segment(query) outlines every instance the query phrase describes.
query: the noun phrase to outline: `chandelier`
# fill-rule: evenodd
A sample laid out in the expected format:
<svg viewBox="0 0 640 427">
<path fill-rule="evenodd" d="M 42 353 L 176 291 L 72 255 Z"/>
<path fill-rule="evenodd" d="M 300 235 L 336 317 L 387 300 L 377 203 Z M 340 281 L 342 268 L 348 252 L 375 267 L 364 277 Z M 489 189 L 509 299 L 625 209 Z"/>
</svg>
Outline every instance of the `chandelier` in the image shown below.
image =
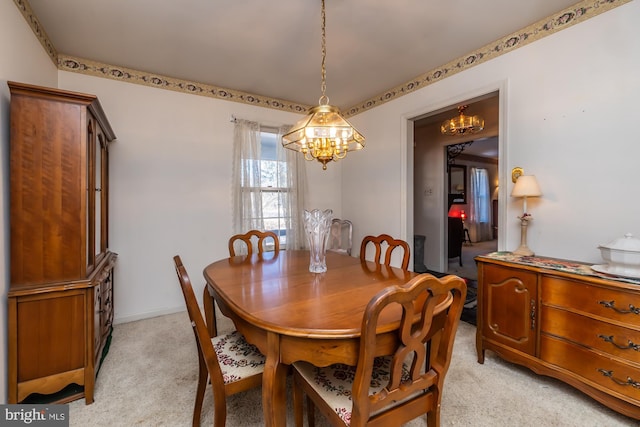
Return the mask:
<svg viewBox="0 0 640 427">
<path fill-rule="evenodd" d="M 289 132 L 282 136 L 282 145 L 286 148 L 303 153 L 305 159 L 310 161 L 315 160 L 323 164 L 323 170 L 327 170 L 327 162 L 336 161 L 345 157 L 349 151 L 359 150 L 365 147 L 365 138 L 341 115 L 340 110 L 336 107 L 329 105 L 329 98 L 325 95 L 326 87 L 326 71 L 325 67 L 326 51 L 326 44 L 325 27 L 326 23 L 325 10 L 325 0 L 322 0 L 321 23 L 322 36 L 321 89 L 322 94 L 318 106 L 310 108 L 307 116 L 296 123 Z"/>
<path fill-rule="evenodd" d="M 452 136 L 460 135 L 473 134 L 482 131 L 484 127 L 484 119 L 477 115 L 471 116 L 466 116 L 464 112 L 468 106 L 466 105 L 458 106 L 459 116 L 446 120 L 441 124 L 441 133 Z"/>
</svg>

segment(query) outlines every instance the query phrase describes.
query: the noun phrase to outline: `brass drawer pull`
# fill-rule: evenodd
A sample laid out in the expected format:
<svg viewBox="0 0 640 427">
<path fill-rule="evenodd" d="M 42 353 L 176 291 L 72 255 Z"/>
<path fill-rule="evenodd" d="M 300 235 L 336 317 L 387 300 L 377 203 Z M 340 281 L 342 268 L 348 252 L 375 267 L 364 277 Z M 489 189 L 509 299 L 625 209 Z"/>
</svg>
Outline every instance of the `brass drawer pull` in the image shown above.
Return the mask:
<svg viewBox="0 0 640 427">
<path fill-rule="evenodd" d="M 613 336 L 606 336 L 601 334 L 597 336 L 603 340 L 603 341 L 611 343 L 613 345 L 619 349 L 625 350 L 630 349 L 632 349 L 636 351 L 640 351 L 640 344 L 635 344 L 630 340 L 628 341 L 628 345 L 621 345 L 614 342 Z"/>
<path fill-rule="evenodd" d="M 536 308 L 534 299 L 530 299 L 530 321 L 531 319 L 530 326 L 531 330 L 535 330 L 536 318 Z"/>
<path fill-rule="evenodd" d="M 640 389 L 640 382 L 636 381 L 634 381 L 631 377 L 627 377 L 627 381 L 620 380 L 613 377 L 613 371 L 610 371 L 602 369 L 597 369 L 598 373 L 599 371 L 603 376 L 608 377 L 614 382 L 619 385 L 624 386 L 631 385 L 633 388 Z"/>
<path fill-rule="evenodd" d="M 615 301 L 599 301 L 598 303 L 602 305 L 606 308 L 610 308 L 619 313 L 623 314 L 627 314 L 632 313 L 637 315 L 640 314 L 640 308 L 636 308 L 633 304 L 629 304 L 629 310 L 619 309 L 615 306 Z"/>
</svg>

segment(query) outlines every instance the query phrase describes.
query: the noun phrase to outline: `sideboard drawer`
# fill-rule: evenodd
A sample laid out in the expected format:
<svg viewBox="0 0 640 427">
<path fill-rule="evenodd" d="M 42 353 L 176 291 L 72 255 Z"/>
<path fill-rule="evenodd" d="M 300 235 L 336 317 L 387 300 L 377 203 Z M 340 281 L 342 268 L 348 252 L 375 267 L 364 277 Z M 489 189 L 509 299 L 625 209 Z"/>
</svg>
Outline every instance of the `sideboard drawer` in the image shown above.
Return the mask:
<svg viewBox="0 0 640 427">
<path fill-rule="evenodd" d="M 541 359 L 579 375 L 586 380 L 619 394 L 623 399 L 640 406 L 640 367 L 600 355 L 581 346 L 572 344 L 566 341 L 541 334 Z"/>
<path fill-rule="evenodd" d="M 572 312 L 543 305 L 541 310 L 541 333 L 557 336 L 587 347 L 599 350 L 618 357 L 640 364 L 640 330 L 632 329 L 597 320 Z"/>
<path fill-rule="evenodd" d="M 636 292 L 629 292 L 618 289 L 610 288 L 547 275 L 542 277 L 541 299 L 543 304 L 569 308 L 575 311 L 583 312 L 588 315 L 600 317 L 634 325 L 640 327 L 640 295 Z"/>
</svg>

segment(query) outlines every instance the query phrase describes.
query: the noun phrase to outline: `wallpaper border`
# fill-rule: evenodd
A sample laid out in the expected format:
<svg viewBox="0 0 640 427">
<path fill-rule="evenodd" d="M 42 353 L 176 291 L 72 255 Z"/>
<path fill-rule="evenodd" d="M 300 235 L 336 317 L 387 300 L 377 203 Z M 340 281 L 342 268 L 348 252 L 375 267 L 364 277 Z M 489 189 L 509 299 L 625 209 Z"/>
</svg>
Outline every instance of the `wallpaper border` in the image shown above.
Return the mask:
<svg viewBox="0 0 640 427">
<path fill-rule="evenodd" d="M 343 111 L 346 117 L 358 114 L 410 93 L 455 74 L 495 58 L 629 2 L 633 0 L 583 0 L 574 5 L 518 31 L 490 43 L 477 50 L 418 76 L 411 80 L 355 105 Z M 31 8 L 27 0 L 13 0 L 54 64 L 61 70 L 96 76 L 191 94 L 297 113 L 304 114 L 311 106 L 280 99 L 268 97 L 202 83 L 178 79 L 166 76 L 70 56 L 58 53 Z"/>
<path fill-rule="evenodd" d="M 605 12 L 627 3 L 633 0 L 584 0 L 551 16 L 541 20 L 525 28 L 484 46 L 469 54 L 458 58 L 444 65 L 429 71 L 401 85 L 397 86 L 374 97 L 357 104 L 345 111 L 345 116 L 351 116 L 375 107 L 404 95 L 408 94 L 438 81 L 507 53 Z"/>
</svg>

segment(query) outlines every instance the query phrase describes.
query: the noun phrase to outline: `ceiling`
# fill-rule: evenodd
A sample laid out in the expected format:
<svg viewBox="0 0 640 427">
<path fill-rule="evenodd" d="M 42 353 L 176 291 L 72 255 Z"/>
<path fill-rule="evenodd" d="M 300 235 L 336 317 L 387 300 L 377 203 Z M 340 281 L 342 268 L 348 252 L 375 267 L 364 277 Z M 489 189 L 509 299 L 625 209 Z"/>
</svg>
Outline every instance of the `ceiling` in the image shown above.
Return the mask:
<svg viewBox="0 0 640 427">
<path fill-rule="evenodd" d="M 57 53 L 160 75 L 308 105 L 316 105 L 321 94 L 321 0 L 183 0 L 179 1 L 139 0 L 27 0 L 33 12 Z M 344 109 L 371 98 L 484 46 L 576 4 L 577 0 L 531 0 L 524 2 L 509 0 L 452 0 L 446 1 L 420 0 L 373 1 L 369 0 L 326 0 L 326 51 L 327 94 L 332 104 Z"/>
<path fill-rule="evenodd" d="M 461 156 L 470 156 L 494 159 L 498 158 L 498 137 L 490 137 L 475 140 L 468 146 L 464 150 Z"/>
</svg>

